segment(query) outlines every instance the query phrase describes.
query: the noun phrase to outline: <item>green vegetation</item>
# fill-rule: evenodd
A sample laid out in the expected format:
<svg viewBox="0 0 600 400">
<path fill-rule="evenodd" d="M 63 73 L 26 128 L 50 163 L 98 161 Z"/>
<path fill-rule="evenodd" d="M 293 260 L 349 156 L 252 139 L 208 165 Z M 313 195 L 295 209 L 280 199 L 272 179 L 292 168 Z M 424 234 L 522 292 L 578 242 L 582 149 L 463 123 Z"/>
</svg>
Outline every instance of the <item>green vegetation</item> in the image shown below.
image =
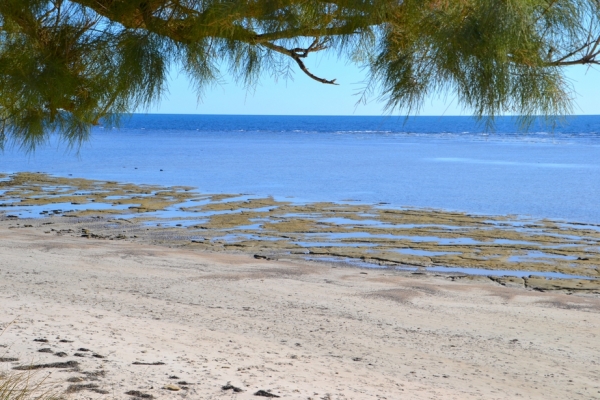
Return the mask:
<svg viewBox="0 0 600 400">
<path fill-rule="evenodd" d="M 307 69 L 303 61 L 314 52 L 329 51 L 366 68 L 367 80 L 363 98 L 381 96 L 391 110 L 415 112 L 429 93 L 455 93 L 459 102 L 481 118 L 508 112 L 526 116 L 521 120 L 525 125 L 533 114 L 564 115 L 570 112 L 572 91 L 560 67 L 576 64 L 598 64 L 600 51 L 600 3 L 596 0 L 254 0 L 1 0 L 0 7 L 0 145 L 11 141 L 30 149 L 44 140 L 52 130 L 59 130 L 65 139 L 74 144 L 86 139 L 91 126 L 103 118 L 112 118 L 152 103 L 164 93 L 167 73 L 172 66 L 178 66 L 193 80 L 200 95 L 207 85 L 217 81 L 225 68 L 241 85 L 253 87 L 264 74 L 285 78 L 293 68 L 298 68 L 311 78 L 323 84 L 336 84 L 334 77 L 323 78 Z"/>
</svg>

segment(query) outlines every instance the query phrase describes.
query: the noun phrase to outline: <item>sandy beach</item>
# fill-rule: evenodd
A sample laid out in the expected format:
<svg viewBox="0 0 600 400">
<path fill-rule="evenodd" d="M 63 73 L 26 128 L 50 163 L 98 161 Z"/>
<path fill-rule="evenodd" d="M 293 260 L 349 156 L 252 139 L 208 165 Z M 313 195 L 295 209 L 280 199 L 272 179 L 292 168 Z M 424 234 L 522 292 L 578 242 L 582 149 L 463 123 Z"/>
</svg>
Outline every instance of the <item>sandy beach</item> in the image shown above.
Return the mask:
<svg viewBox="0 0 600 400">
<path fill-rule="evenodd" d="M 36 371 L 69 399 L 133 399 L 137 398 L 246 399 L 278 396 L 289 399 L 600 399 L 600 295 L 589 292 L 569 294 L 504 286 L 485 277 L 455 277 L 431 274 L 422 275 L 388 269 L 373 270 L 296 261 L 255 259 L 248 255 L 204 252 L 128 241 L 111 241 L 45 232 L 37 228 L 8 229 L 7 221 L 0 223 L 0 328 L 5 330 L 0 337 L 1 372 L 10 372 L 22 366 L 46 366 Z"/>
</svg>

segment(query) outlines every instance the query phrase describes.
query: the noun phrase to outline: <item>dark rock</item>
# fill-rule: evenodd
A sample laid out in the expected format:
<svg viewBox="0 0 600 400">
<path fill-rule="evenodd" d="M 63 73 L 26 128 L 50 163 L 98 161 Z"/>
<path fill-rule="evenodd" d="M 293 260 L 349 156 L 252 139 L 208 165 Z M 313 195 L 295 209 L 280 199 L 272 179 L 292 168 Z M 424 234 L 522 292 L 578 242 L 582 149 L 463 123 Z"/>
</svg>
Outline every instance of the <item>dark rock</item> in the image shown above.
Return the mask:
<svg viewBox="0 0 600 400">
<path fill-rule="evenodd" d="M 49 348 L 41 348 L 43 349 L 39 349 L 38 352 L 47 353 L 53 353 L 53 351 Z"/>
<path fill-rule="evenodd" d="M 18 366 L 13 368 L 15 370 L 34 370 L 48 368 L 77 368 L 79 365 L 79 363 L 75 361 L 68 361 L 66 362 L 60 362 L 45 364 L 38 364 Z"/>
<path fill-rule="evenodd" d="M 254 392 L 254 396 L 268 397 L 273 398 L 278 398 L 281 396 L 276 395 L 264 390 L 260 390 L 255 393 Z"/>
<path fill-rule="evenodd" d="M 96 384 L 89 383 L 89 384 L 70 385 L 66 390 L 67 393 L 74 393 L 85 390 L 89 390 L 100 394 L 108 394 L 109 392 L 105 390 L 100 389 L 98 385 Z"/>
<path fill-rule="evenodd" d="M 244 391 L 241 388 L 233 386 L 229 381 L 228 383 L 221 388 L 223 391 L 232 390 L 237 393 L 242 392 Z"/>
<path fill-rule="evenodd" d="M 0 357 L 0 362 L 14 362 L 18 361 L 18 358 L 10 357 Z"/>
<path fill-rule="evenodd" d="M 54 355 L 60 357 L 64 357 L 68 356 L 68 354 L 64 352 L 57 352 L 59 353 L 55 353 Z"/>
<path fill-rule="evenodd" d="M 153 396 L 150 394 L 144 393 L 138 390 L 131 390 L 127 392 L 124 393 L 127 395 L 132 396 L 136 398 L 149 399 L 153 399 Z"/>
<path fill-rule="evenodd" d="M 102 370 L 96 370 L 98 371 L 88 372 L 90 371 L 82 372 L 82 373 L 86 375 L 89 379 L 96 379 L 99 377 L 103 377 L 106 375 L 106 371 Z"/>
<path fill-rule="evenodd" d="M 524 279 L 520 277 L 515 277 L 505 276 L 499 277 L 493 276 L 489 276 L 489 279 L 503 286 L 510 287 L 524 288 L 525 283 Z"/>
<path fill-rule="evenodd" d="M 165 363 L 163 362 L 155 362 L 151 363 L 143 362 L 136 362 L 138 361 L 134 362 L 133 361 L 132 365 L 165 365 Z"/>
<path fill-rule="evenodd" d="M 48 339 L 42 338 L 37 338 L 39 339 L 34 339 L 35 342 L 39 342 L 46 343 L 48 342 Z"/>
</svg>

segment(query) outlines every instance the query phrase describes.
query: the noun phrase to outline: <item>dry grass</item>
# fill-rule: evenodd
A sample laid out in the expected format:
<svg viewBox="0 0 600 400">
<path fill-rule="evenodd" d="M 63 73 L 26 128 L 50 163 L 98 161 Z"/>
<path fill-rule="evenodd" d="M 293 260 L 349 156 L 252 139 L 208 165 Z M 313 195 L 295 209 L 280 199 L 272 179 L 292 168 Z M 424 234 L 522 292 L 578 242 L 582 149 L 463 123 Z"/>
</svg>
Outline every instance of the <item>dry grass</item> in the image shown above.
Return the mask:
<svg viewBox="0 0 600 400">
<path fill-rule="evenodd" d="M 45 378 L 40 379 L 38 374 L 28 371 L 17 373 L 8 373 L 0 374 L 0 400 L 57 400 L 61 397 L 55 395 L 48 387 Z"/>
<path fill-rule="evenodd" d="M 52 389 L 50 389 L 47 380 L 47 376 L 40 376 L 39 371 L 28 371 L 18 372 L 13 371 L 7 372 L 0 371 L 0 400 L 57 400 L 62 398 L 53 393 Z M 5 328 L 0 331 L 0 338 L 4 332 L 16 321 L 11 321 Z"/>
</svg>

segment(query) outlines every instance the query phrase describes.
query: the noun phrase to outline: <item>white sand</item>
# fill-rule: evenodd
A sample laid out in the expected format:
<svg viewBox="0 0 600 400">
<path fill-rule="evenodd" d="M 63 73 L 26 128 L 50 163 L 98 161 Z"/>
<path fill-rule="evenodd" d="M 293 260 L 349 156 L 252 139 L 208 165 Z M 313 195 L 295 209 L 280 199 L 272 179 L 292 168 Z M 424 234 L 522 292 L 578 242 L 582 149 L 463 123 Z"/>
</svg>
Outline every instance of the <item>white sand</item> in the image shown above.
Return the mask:
<svg viewBox="0 0 600 400">
<path fill-rule="evenodd" d="M 8 229 L 5 223 L 0 228 L 0 327 L 14 321 L 0 337 L 0 357 L 19 357 L 20 362 L 0 362 L 0 371 L 9 371 L 15 365 L 71 361 L 80 362 L 80 372 L 45 368 L 41 374 L 51 372 L 50 381 L 66 389 L 68 378 L 81 377 L 109 394 L 86 390 L 70 394 L 68 398 L 133 399 L 124 392 L 137 389 L 156 398 L 225 399 L 259 399 L 254 392 L 268 390 L 286 399 L 600 399 L 600 301 L 599 297 L 537 292 L 499 286 L 485 278 L 452 281 L 442 276 L 411 276 L 387 270 L 367 270 L 302 263 L 256 260 L 245 256 L 200 253 L 120 241 L 105 241 L 47 234 L 34 228 Z M 67 358 L 37 351 L 40 347 L 68 353 Z M 223 391 L 221 387 L 229 382 L 244 392 Z M 187 388 L 176 391 L 162 389 L 167 383 Z M 91 349 L 82 357 L 72 356 L 80 348 Z M 136 362 L 164 362 L 160 365 L 132 365 Z M 104 371 L 100 377 L 82 373 Z M 48 343 L 34 342 L 36 338 L 48 338 Z M 107 358 L 92 358 L 93 352 Z M 61 344 L 60 338 L 74 341 Z"/>
</svg>

